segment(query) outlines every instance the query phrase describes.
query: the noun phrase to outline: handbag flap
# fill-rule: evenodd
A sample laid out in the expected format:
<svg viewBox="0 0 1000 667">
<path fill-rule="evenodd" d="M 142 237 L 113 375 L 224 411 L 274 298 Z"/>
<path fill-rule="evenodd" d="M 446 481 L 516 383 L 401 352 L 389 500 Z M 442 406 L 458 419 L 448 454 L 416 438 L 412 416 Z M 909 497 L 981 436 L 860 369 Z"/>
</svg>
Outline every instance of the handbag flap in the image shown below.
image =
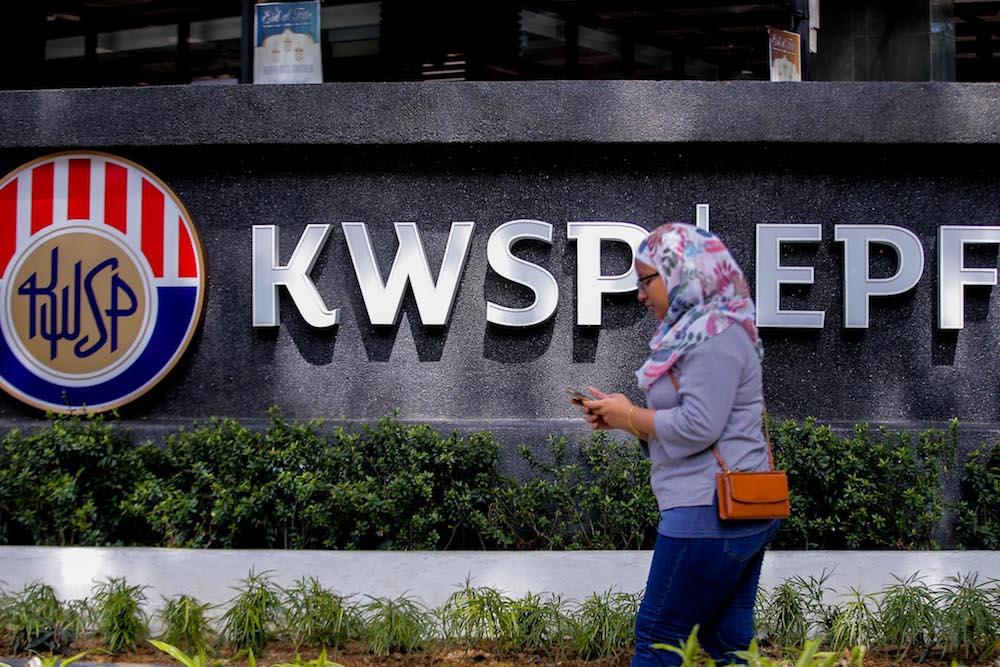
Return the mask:
<svg viewBox="0 0 1000 667">
<path fill-rule="evenodd" d="M 785 502 L 788 498 L 788 486 L 785 471 L 775 471 L 738 473 L 734 472 L 726 475 L 730 487 L 732 499 L 737 502 L 755 504 Z"/>
</svg>

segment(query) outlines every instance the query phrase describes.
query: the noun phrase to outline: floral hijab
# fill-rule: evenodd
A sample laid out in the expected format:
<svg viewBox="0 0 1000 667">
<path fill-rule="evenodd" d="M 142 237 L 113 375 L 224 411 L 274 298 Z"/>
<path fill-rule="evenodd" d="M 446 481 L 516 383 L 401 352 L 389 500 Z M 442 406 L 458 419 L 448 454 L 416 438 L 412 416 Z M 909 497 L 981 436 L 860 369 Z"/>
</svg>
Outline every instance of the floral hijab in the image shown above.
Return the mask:
<svg viewBox="0 0 1000 667">
<path fill-rule="evenodd" d="M 652 354 L 636 372 L 639 387 L 646 393 L 657 378 L 666 373 L 681 356 L 707 340 L 723 332 L 732 324 L 738 324 L 747 332 L 759 355 L 763 358 L 763 348 L 755 323 L 755 309 L 745 277 L 722 241 L 713 234 L 689 224 L 667 223 L 655 229 L 639 247 L 635 259 L 655 268 L 664 281 L 670 301 L 668 311 L 656 330 L 649 344 Z"/>
</svg>

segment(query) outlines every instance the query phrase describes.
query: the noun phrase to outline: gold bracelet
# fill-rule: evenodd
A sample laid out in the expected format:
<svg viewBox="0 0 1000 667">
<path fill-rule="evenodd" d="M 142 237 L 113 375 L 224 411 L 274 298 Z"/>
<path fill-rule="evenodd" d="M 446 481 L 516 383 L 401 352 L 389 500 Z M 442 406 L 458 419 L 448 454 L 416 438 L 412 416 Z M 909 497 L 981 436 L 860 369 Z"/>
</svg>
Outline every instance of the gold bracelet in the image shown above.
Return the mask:
<svg viewBox="0 0 1000 667">
<path fill-rule="evenodd" d="M 627 418 L 628 424 L 630 429 L 636 437 L 640 437 L 640 433 L 634 426 L 632 422 L 632 416 L 631 418 L 632 412 L 637 408 L 633 404 L 627 414 Z"/>
</svg>

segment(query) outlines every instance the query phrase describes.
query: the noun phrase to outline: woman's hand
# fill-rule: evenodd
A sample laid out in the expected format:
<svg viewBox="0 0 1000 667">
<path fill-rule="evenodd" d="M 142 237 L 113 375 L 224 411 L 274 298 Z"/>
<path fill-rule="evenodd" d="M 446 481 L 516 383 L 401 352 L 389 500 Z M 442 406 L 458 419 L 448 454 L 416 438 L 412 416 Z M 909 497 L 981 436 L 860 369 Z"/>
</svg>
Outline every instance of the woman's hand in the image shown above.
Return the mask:
<svg viewBox="0 0 1000 667">
<path fill-rule="evenodd" d="M 582 407 L 585 415 L 585 419 L 593 430 L 610 430 L 614 428 L 609 425 L 600 417 L 596 415 L 579 399 L 573 398 L 570 402 L 575 405 Z M 592 396 L 602 398 L 607 395 L 592 387 L 588 388 Z"/>
<path fill-rule="evenodd" d="M 631 401 L 622 393 L 606 394 L 592 386 L 587 388 L 596 400 L 582 402 L 587 414 L 587 420 L 591 425 L 592 430 L 624 429 L 631 432 L 627 417 L 630 409 L 635 407 Z"/>
</svg>

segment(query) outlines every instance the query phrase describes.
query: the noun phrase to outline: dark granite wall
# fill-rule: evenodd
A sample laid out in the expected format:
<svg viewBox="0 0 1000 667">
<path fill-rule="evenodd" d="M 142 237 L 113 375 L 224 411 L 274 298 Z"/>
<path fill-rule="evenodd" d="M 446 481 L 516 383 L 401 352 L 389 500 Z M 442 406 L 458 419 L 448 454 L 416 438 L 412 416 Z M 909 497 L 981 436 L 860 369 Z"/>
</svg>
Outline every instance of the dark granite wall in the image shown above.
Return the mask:
<svg viewBox="0 0 1000 667">
<path fill-rule="evenodd" d="M 376 418 L 398 407 L 401 418 L 490 425 L 518 438 L 536 430 L 579 429 L 562 388 L 590 384 L 635 395 L 633 371 L 642 361 L 653 323 L 631 295 L 606 299 L 603 329 L 575 326 L 575 245 L 566 241 L 567 221 L 629 221 L 649 228 L 668 220 L 693 220 L 696 203 L 710 203 L 712 228 L 730 244 L 753 284 L 754 229 L 757 223 L 806 222 L 823 224 L 823 243 L 790 248 L 784 262 L 815 265 L 817 284 L 806 290 L 787 290 L 783 306 L 827 310 L 826 329 L 807 332 L 765 331 L 767 399 L 774 414 L 842 422 L 875 421 L 921 426 L 957 417 L 991 431 L 1000 425 L 1000 326 L 995 289 L 969 292 L 966 330 L 948 335 L 936 331 L 936 229 L 943 224 L 1000 225 L 1000 92 L 989 86 L 880 84 L 750 84 L 578 83 L 363 85 L 274 88 L 66 91 L 0 94 L 0 171 L 58 149 L 105 149 L 142 164 L 171 186 L 191 211 L 205 239 L 210 278 L 204 324 L 183 361 L 149 394 L 120 411 L 129 422 L 165 424 L 215 415 L 260 419 L 274 403 L 294 417 Z M 417 221 L 433 270 L 439 266 L 451 221 L 476 221 L 473 245 L 448 327 L 420 327 L 412 295 L 406 298 L 399 327 L 373 328 L 367 320 L 339 222 L 368 222 L 383 271 L 390 266 L 395 247 L 392 221 Z M 328 305 L 341 307 L 341 325 L 331 332 L 310 329 L 284 296 L 280 329 L 264 330 L 251 327 L 251 224 L 280 224 L 284 259 L 307 224 L 333 223 L 334 231 L 312 274 Z M 920 235 L 927 256 L 924 277 L 910 294 L 874 301 L 870 330 L 849 332 L 841 329 L 843 266 L 832 226 L 853 223 L 904 225 Z M 519 252 L 549 269 L 560 282 L 560 306 L 552 321 L 520 332 L 486 325 L 486 300 L 522 306 L 529 294 L 487 269 L 485 247 L 491 230 L 515 218 L 536 218 L 554 224 L 553 245 L 525 244 Z M 37 416 L 11 398 L 1 397 L 0 418 L 16 421 Z M 971 250 L 968 264 L 997 267 L 996 246 Z M 606 272 L 624 269 L 628 254 L 613 245 L 605 255 Z M 875 256 L 875 271 L 892 272 L 892 258 Z"/>
</svg>

